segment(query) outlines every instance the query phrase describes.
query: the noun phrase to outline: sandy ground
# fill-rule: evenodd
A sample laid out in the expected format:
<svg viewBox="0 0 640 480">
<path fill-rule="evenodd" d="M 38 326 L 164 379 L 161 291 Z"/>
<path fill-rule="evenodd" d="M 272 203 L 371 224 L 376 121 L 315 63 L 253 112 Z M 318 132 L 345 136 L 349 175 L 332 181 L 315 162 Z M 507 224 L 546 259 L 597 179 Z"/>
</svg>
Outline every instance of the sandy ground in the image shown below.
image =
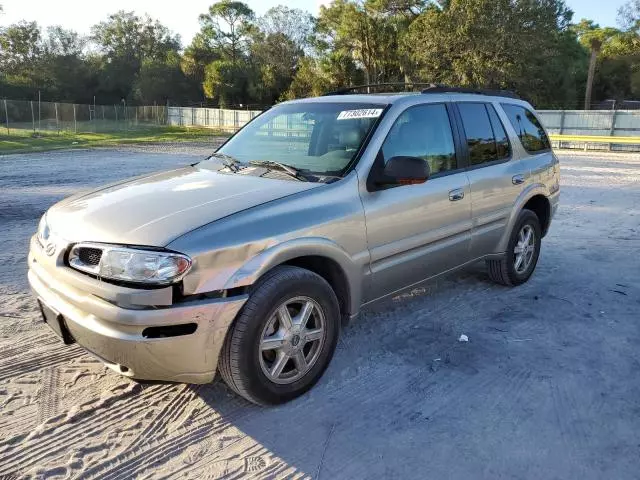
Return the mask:
<svg viewBox="0 0 640 480">
<path fill-rule="evenodd" d="M 203 386 L 134 383 L 111 372 L 76 346 L 66 347 L 42 324 L 26 283 L 27 241 L 46 207 L 75 191 L 129 176 L 192 162 L 208 150 L 177 146 L 46 153 L 0 157 L 0 476 L 95 479 L 166 478 L 312 477 L 325 479 L 404 478 L 632 479 L 640 469 L 640 156 L 562 156 L 562 203 L 543 248 L 537 271 L 526 285 L 511 290 L 491 284 L 480 267 L 410 292 L 366 313 L 343 333 L 336 356 L 320 383 L 307 395 L 283 407 L 263 409 L 235 397 L 221 382 Z M 469 336 L 469 343 L 457 342 L 461 333 Z"/>
</svg>

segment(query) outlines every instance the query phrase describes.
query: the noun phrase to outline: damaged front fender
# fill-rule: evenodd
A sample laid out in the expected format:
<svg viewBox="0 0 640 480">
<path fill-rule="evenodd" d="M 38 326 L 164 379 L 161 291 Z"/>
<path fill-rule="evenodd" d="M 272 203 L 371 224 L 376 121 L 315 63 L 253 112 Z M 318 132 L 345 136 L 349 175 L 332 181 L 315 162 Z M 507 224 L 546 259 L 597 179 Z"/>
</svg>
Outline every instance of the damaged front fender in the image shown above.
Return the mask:
<svg viewBox="0 0 640 480">
<path fill-rule="evenodd" d="M 264 274 L 276 266 L 298 258 L 309 256 L 323 257 L 333 261 L 340 266 L 349 286 L 350 311 L 355 312 L 359 309 L 362 298 L 362 287 L 360 279 L 362 278 L 362 264 L 367 262 L 364 258 L 362 262 L 355 261 L 339 246 L 326 238 L 306 237 L 278 243 L 274 240 L 266 240 L 206 253 L 195 258 L 192 270 L 183 282 L 184 294 L 192 295 L 253 285 Z"/>
<path fill-rule="evenodd" d="M 362 285 L 361 280 L 363 276 L 362 267 L 363 262 L 352 258 L 334 242 L 324 238 L 307 237 L 293 240 L 277 245 L 264 251 L 252 258 L 230 276 L 224 288 L 228 289 L 251 285 L 267 272 L 276 266 L 299 258 L 311 256 L 318 257 L 323 257 L 336 263 L 340 268 L 347 281 L 349 292 L 350 312 L 357 312 L 361 304 L 362 296 Z M 365 263 L 367 259 L 362 259 Z"/>
</svg>

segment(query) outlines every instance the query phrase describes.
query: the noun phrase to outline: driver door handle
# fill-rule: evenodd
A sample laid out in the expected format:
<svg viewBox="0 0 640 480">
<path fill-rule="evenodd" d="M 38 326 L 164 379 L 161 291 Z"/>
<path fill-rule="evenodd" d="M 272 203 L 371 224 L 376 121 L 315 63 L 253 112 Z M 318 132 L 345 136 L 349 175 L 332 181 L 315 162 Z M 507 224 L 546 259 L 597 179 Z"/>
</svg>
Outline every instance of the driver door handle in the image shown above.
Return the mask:
<svg viewBox="0 0 640 480">
<path fill-rule="evenodd" d="M 460 200 L 464 198 L 464 189 L 460 188 L 459 189 L 455 189 L 450 191 L 449 194 L 449 200 L 452 201 L 456 201 Z"/>
</svg>

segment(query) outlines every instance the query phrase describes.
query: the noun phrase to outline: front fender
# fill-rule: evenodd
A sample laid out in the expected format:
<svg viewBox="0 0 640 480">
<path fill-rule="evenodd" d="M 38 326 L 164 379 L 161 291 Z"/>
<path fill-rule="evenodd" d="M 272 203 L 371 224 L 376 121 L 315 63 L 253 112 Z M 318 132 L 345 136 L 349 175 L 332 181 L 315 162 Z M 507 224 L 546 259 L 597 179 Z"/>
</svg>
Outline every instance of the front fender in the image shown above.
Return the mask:
<svg viewBox="0 0 640 480">
<path fill-rule="evenodd" d="M 502 253 L 506 252 L 511 234 L 520 212 L 528 201 L 536 195 L 543 195 L 548 199 L 550 195 L 549 189 L 542 183 L 534 183 L 527 186 L 520 194 L 516 200 L 512 209 L 503 234 L 499 242 L 495 253 Z"/>
<path fill-rule="evenodd" d="M 362 297 L 362 284 L 363 270 L 362 265 L 366 265 L 367 259 L 354 259 L 336 243 L 325 238 L 313 237 L 306 237 L 287 241 L 264 250 L 247 261 L 230 276 L 223 289 L 228 289 L 251 285 L 269 270 L 276 266 L 296 258 L 307 256 L 317 256 L 329 258 L 339 265 L 348 283 L 351 312 L 357 312 L 360 308 Z"/>
</svg>

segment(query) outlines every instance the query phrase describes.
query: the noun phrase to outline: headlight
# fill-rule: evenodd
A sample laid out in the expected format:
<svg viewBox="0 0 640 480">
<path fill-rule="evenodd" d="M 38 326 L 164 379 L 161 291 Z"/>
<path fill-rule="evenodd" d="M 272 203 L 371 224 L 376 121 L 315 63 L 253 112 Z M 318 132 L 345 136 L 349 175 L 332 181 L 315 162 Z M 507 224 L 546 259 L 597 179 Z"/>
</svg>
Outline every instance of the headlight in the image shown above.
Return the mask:
<svg viewBox="0 0 640 480">
<path fill-rule="evenodd" d="M 173 283 L 181 279 L 188 271 L 191 266 L 191 260 L 188 256 L 176 253 L 89 243 L 81 243 L 73 246 L 69 254 L 68 261 L 71 267 L 103 278 L 135 283 L 142 283 L 154 285 L 164 285 Z"/>
</svg>

